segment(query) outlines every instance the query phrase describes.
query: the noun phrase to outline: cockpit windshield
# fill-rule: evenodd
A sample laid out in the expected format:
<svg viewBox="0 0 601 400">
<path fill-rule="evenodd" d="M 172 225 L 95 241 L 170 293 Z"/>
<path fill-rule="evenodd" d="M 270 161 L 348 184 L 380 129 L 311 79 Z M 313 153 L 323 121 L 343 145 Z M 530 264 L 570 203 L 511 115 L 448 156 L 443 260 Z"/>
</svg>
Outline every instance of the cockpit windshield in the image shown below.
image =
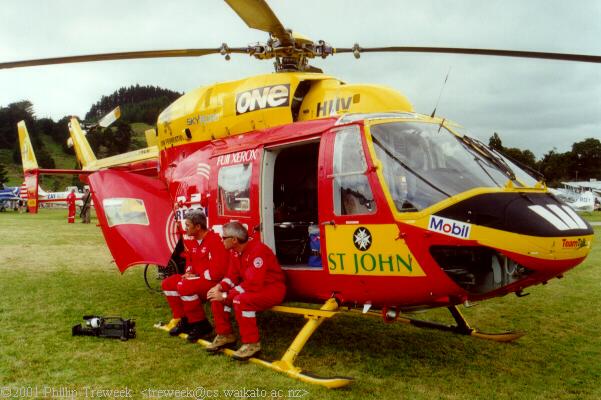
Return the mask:
<svg viewBox="0 0 601 400">
<path fill-rule="evenodd" d="M 417 121 L 375 123 L 370 129 L 377 158 L 382 162 L 382 172 L 386 185 L 398 211 L 403 212 L 418 211 L 459 193 L 475 188 L 488 187 L 504 187 L 510 179 L 517 186 L 524 186 L 515 177 L 526 176 L 530 178 L 526 184 L 531 185 L 535 180 L 515 165 L 477 141 L 466 137 L 459 137 L 448 131 L 444 125 Z"/>
</svg>

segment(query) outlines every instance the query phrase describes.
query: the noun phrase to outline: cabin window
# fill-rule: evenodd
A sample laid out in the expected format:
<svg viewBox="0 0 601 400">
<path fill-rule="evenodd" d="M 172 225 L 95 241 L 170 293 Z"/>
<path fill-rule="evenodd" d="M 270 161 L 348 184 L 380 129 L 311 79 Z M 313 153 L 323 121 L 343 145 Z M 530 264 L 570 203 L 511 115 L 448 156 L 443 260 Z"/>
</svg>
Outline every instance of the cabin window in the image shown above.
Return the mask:
<svg viewBox="0 0 601 400">
<path fill-rule="evenodd" d="M 149 222 L 144 202 L 142 199 L 128 198 L 109 198 L 103 200 L 103 207 L 109 227 L 126 224 L 143 225 L 149 226 Z"/>
<path fill-rule="evenodd" d="M 219 205 L 219 210 L 221 215 L 225 215 L 229 212 L 239 213 L 242 212 L 248 212 L 250 209 L 250 188 L 252 167 L 250 163 L 232 165 L 221 168 L 218 175 Z"/>
<path fill-rule="evenodd" d="M 365 155 L 363 149 L 359 127 L 354 125 L 342 129 L 336 132 L 334 144 L 333 167 L 333 191 L 334 211 L 336 215 L 348 215 L 371 214 L 375 213 L 376 206 L 366 173 L 367 171 L 367 165 Z"/>
</svg>

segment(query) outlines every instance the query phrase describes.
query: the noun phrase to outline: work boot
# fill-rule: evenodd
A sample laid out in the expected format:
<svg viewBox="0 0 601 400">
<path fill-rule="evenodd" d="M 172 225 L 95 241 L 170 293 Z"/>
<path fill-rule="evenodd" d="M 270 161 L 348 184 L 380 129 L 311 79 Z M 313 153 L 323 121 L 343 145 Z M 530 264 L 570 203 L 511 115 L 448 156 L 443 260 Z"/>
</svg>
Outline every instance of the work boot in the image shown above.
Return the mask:
<svg viewBox="0 0 601 400">
<path fill-rule="evenodd" d="M 234 359 L 242 361 L 246 360 L 252 357 L 260 352 L 261 350 L 260 342 L 255 343 L 243 344 L 232 356 Z"/>
<path fill-rule="evenodd" d="M 191 329 L 190 330 L 187 339 L 189 342 L 194 343 L 204 336 L 212 332 L 213 329 L 211 325 L 205 318 L 204 320 L 198 321 L 190 324 Z"/>
<path fill-rule="evenodd" d="M 182 317 L 179 321 L 176 326 L 169 331 L 170 336 L 179 336 L 179 334 L 183 333 L 187 333 L 189 332 L 191 327 L 190 326 L 186 317 Z"/>
<path fill-rule="evenodd" d="M 206 347 L 206 351 L 210 353 L 216 353 L 221 349 L 231 344 L 236 343 L 236 338 L 232 333 L 227 335 L 217 335 L 214 339 L 211 344 Z"/>
</svg>

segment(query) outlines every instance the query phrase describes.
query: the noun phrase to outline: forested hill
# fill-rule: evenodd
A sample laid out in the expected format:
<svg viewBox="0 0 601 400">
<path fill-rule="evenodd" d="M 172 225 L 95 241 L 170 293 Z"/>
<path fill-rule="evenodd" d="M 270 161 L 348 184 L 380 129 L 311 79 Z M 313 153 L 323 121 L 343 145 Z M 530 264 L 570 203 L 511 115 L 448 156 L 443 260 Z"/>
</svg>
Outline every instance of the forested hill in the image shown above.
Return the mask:
<svg viewBox="0 0 601 400">
<path fill-rule="evenodd" d="M 116 107 L 121 106 L 121 117 L 122 121 L 127 123 L 138 122 L 143 122 L 150 125 L 155 124 L 158 116 L 162 110 L 183 94 L 171 90 L 153 86 L 144 86 L 136 85 L 134 86 L 120 88 L 110 95 L 104 96 L 96 103 L 92 105 L 85 117 L 86 121 L 96 121 Z"/>
<path fill-rule="evenodd" d="M 88 134 L 88 139 L 93 150 L 99 158 L 106 157 L 147 146 L 144 131 L 154 126 L 159 113 L 182 94 L 158 87 L 136 85 L 120 88 L 108 96 L 104 96 L 92 106 L 86 115 L 85 122 L 94 122 L 117 106 L 121 106 L 122 114 L 121 119 L 106 129 L 98 129 Z M 70 116 L 66 116 L 56 121 L 49 118 L 37 118 L 34 113 L 35 105 L 26 100 L 5 105 L 0 103 L 0 186 L 4 183 L 14 186 L 19 185 L 23 180 L 17 128 L 17 121 L 25 120 L 39 165 L 44 168 L 77 168 L 73 150 L 67 147 L 66 142 L 69 136 L 68 127 Z M 44 188 L 48 190 L 61 190 L 72 181 L 72 177 L 53 175 L 44 177 Z"/>
</svg>

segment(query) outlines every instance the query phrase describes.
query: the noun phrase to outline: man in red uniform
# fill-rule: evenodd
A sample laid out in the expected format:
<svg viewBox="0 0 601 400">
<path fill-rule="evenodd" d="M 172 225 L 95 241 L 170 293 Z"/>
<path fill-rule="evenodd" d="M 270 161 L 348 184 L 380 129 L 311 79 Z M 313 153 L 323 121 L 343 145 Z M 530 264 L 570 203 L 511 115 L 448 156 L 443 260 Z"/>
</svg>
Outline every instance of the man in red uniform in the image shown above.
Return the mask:
<svg viewBox="0 0 601 400">
<path fill-rule="evenodd" d="M 218 284 L 209 290 L 207 297 L 210 301 L 215 323 L 215 330 L 217 335 L 211 344 L 207 347 L 207 351 L 213 353 L 223 347 L 236 342 L 236 338 L 233 333 L 229 314 L 233 305 L 236 320 L 239 327 L 242 345 L 232 356 L 238 360 L 245 360 L 255 355 L 261 350 L 259 338 L 259 333 L 256 322 L 256 312 L 268 309 L 282 302 L 286 292 L 285 278 L 277 259 L 269 247 L 254 238 L 249 240 L 247 231 L 238 221 L 224 225 L 223 233 L 223 240 L 226 248 L 231 250 L 230 264 L 225 278 Z"/>
<path fill-rule="evenodd" d="M 66 199 L 68 207 L 68 223 L 74 223 L 75 221 L 76 208 L 75 204 L 76 200 L 75 189 L 72 189 L 70 193 L 67 195 Z"/>
<path fill-rule="evenodd" d="M 219 235 L 208 229 L 206 216 L 199 210 L 191 210 L 186 213 L 185 220 L 186 235 L 191 239 L 183 241 L 186 249 L 186 269 L 183 275 L 173 275 L 163 280 L 162 286 L 174 318 L 167 325 L 170 335 L 176 336 L 182 333 L 188 333 L 188 341 L 195 342 L 213 330 L 206 317 L 202 302 L 206 298 L 208 290 L 221 280 L 225 273 L 228 261 L 228 254 Z"/>
</svg>

